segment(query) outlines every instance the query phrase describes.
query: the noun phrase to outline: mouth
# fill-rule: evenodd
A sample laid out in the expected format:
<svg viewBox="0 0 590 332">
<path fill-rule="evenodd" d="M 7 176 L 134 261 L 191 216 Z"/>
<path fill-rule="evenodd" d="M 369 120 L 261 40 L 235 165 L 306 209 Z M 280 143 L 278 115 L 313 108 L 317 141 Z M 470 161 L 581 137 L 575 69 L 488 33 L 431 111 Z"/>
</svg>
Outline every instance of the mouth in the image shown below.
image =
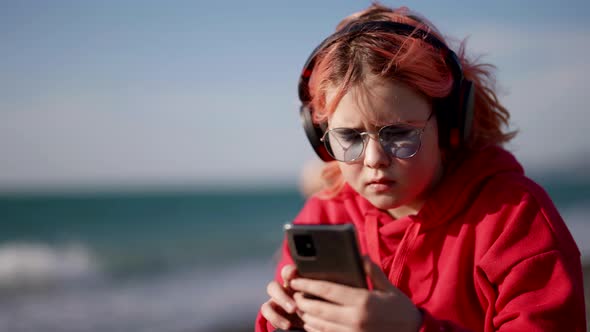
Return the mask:
<svg viewBox="0 0 590 332">
<path fill-rule="evenodd" d="M 386 179 L 375 179 L 368 182 L 367 181 L 367 186 L 369 189 L 378 193 L 381 192 L 385 192 L 390 190 L 395 186 L 396 182 L 392 180 Z"/>
</svg>

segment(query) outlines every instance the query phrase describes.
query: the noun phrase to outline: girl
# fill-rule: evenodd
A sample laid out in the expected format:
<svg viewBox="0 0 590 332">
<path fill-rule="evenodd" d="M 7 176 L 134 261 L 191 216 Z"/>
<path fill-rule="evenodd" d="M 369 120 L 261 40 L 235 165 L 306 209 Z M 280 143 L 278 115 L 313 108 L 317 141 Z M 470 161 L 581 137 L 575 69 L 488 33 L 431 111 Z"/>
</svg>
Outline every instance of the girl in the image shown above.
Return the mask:
<svg viewBox="0 0 590 332">
<path fill-rule="evenodd" d="M 404 8 L 392 9 L 373 4 L 368 9 L 350 16 L 341 22 L 336 33 L 326 39 L 312 54 L 304 68 L 299 87 L 305 130 L 313 147 L 326 164 L 323 174 L 327 187 L 307 201 L 294 223 L 325 224 L 354 223 L 365 259 L 365 271 L 373 286 L 370 290 L 353 288 L 325 281 L 299 278 L 285 244 L 275 280 L 267 285 L 269 300 L 262 305 L 256 324 L 256 331 L 303 328 L 311 331 L 586 331 L 580 254 L 560 215 L 544 190 L 525 176 L 522 168 L 512 155 L 501 147 L 515 135 L 501 129 L 508 124 L 509 113 L 499 102 L 494 91 L 491 66 L 474 62 L 465 57 L 463 44 L 456 56 L 431 24 Z M 303 292 L 314 295 L 327 301 L 302 297 Z"/>
</svg>

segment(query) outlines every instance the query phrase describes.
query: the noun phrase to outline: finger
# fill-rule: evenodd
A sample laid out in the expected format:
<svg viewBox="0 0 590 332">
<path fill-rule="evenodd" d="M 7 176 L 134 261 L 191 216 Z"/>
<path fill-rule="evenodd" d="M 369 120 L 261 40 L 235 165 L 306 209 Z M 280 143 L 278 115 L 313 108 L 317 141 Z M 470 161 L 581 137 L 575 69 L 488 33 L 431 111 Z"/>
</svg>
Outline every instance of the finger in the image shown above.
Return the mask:
<svg viewBox="0 0 590 332">
<path fill-rule="evenodd" d="M 371 261 L 370 258 L 365 256 L 363 259 L 363 264 L 365 271 L 366 275 L 368 276 L 371 281 L 373 285 L 373 289 L 383 291 L 394 291 L 395 287 L 393 286 L 388 278 L 378 265 Z"/>
<path fill-rule="evenodd" d="M 292 298 L 287 294 L 285 290 L 278 282 L 273 280 L 267 286 L 267 292 L 274 302 L 284 309 L 288 313 L 294 313 L 296 310 L 296 305 Z"/>
<path fill-rule="evenodd" d="M 313 295 L 336 304 L 345 305 L 350 305 L 358 302 L 359 299 L 363 299 L 368 295 L 368 291 L 363 289 L 347 286 L 331 282 L 301 278 L 295 278 L 290 283 L 291 287 L 293 290 Z"/>
<path fill-rule="evenodd" d="M 294 295 L 294 299 L 300 312 L 316 317 L 323 320 L 346 325 L 353 323 L 352 318 L 354 317 L 353 312 L 353 307 L 338 305 L 325 301 L 306 298 L 302 293 L 296 292 Z"/>
<path fill-rule="evenodd" d="M 288 289 L 290 280 L 296 277 L 296 275 L 297 271 L 295 266 L 290 264 L 284 266 L 281 270 L 281 277 L 283 281 L 283 287 Z"/>
<path fill-rule="evenodd" d="M 324 320 L 318 317 L 312 315 L 308 313 L 304 313 L 301 317 L 303 321 L 303 326 L 306 331 L 311 332 L 348 332 L 352 330 L 345 325 L 337 323 Z"/>
<path fill-rule="evenodd" d="M 278 309 L 273 301 L 269 300 L 262 305 L 260 309 L 261 314 L 265 317 L 268 322 L 272 324 L 275 328 L 279 328 L 287 330 L 287 329 L 291 328 L 291 322 L 287 318 L 280 314 Z"/>
</svg>

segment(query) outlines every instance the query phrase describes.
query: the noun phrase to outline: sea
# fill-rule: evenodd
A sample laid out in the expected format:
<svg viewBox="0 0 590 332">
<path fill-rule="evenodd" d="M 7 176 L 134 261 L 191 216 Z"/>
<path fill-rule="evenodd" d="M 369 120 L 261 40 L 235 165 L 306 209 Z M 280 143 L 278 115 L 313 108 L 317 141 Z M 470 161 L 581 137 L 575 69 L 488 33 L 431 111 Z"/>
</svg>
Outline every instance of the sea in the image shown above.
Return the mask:
<svg viewBox="0 0 590 332">
<path fill-rule="evenodd" d="M 53 331 L 67 332 L 130 331 L 178 332 L 229 331 L 241 326 L 244 331 L 251 330 L 259 307 L 267 298 L 264 287 L 272 279 L 278 248 L 282 240 L 282 226 L 293 219 L 306 201 L 295 186 L 270 188 L 200 189 L 133 191 L 6 193 L 0 195 L 0 331 L 22 332 Z M 566 178 L 555 176 L 540 176 L 536 179 L 544 186 L 554 201 L 587 260 L 590 250 L 590 179 Z"/>
</svg>

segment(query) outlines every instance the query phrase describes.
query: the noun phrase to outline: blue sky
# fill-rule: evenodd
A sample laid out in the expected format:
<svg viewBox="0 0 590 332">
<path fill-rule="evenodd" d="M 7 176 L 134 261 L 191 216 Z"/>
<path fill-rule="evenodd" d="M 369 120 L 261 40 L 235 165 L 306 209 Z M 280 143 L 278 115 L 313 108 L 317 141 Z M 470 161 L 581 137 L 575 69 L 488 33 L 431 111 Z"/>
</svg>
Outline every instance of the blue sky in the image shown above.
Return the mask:
<svg viewBox="0 0 590 332">
<path fill-rule="evenodd" d="M 332 31 L 342 17 L 367 7 L 368 1 L 93 1 L 0 1 L 0 191 L 75 187 L 165 185 L 223 185 L 253 183 L 295 183 L 304 163 L 315 158 L 306 141 L 299 123 L 296 84 L 301 66 L 313 48 Z M 530 170 L 560 169 L 587 161 L 590 149 L 586 136 L 588 124 L 587 90 L 590 85 L 590 25 L 587 18 L 589 1 L 449 1 L 414 1 L 405 3 L 382 1 L 389 6 L 405 5 L 429 18 L 443 33 L 459 40 L 469 36 L 468 50 L 498 66 L 497 77 L 502 99 L 513 114 L 512 126 L 521 132 L 509 147 Z"/>
</svg>

